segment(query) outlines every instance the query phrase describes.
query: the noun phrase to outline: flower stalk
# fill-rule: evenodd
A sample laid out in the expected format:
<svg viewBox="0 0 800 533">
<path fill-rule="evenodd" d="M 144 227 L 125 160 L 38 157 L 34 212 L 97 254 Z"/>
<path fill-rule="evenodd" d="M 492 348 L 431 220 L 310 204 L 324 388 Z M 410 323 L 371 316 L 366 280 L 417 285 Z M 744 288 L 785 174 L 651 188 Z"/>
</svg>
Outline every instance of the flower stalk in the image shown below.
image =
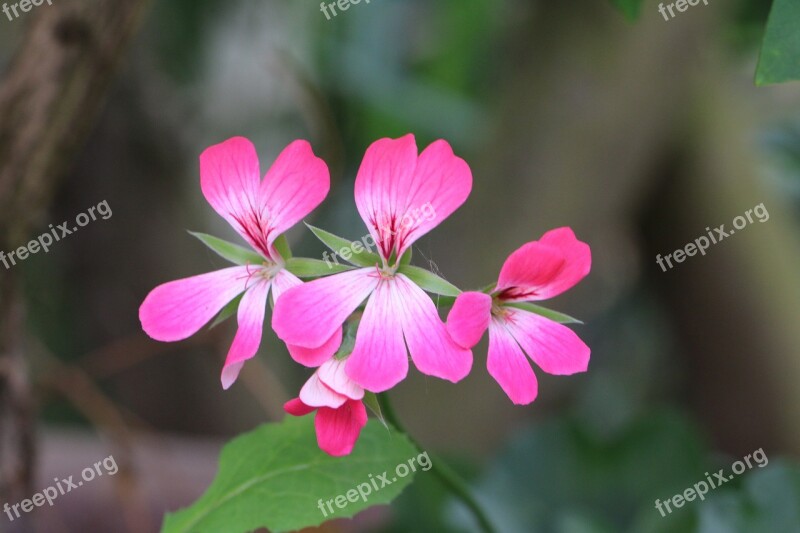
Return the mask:
<svg viewBox="0 0 800 533">
<path fill-rule="evenodd" d="M 447 490 L 467 507 L 484 533 L 495 533 L 496 530 L 490 521 L 486 513 L 472 494 L 466 484 L 457 473 L 438 457 L 431 457 L 431 471 Z M 381 411 L 387 422 L 406 435 L 415 447 L 422 449 L 414 437 L 403 427 L 394 410 L 387 393 L 382 393 L 377 395 Z"/>
</svg>

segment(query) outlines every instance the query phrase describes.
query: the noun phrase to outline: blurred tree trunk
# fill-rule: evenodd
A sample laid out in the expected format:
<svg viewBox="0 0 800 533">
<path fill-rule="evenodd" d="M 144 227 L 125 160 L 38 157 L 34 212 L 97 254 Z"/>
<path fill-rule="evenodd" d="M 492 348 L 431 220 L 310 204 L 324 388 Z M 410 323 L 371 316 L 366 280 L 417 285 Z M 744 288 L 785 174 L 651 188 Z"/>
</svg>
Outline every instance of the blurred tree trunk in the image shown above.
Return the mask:
<svg viewBox="0 0 800 533">
<path fill-rule="evenodd" d="M 59 177 L 63 174 L 93 123 L 116 68 L 150 0 L 75 0 L 34 8 L 26 35 L 0 86 L 0 250 L 8 252 L 25 243 L 40 225 L 46 231 L 43 221 Z M 18 280 L 24 264 L 11 266 L 12 271 L 0 266 L 0 294 L 0 501 L 16 502 L 32 494 L 30 484 L 34 453 L 32 405 L 27 383 L 27 362 L 25 358 L 23 308 Z"/>
</svg>

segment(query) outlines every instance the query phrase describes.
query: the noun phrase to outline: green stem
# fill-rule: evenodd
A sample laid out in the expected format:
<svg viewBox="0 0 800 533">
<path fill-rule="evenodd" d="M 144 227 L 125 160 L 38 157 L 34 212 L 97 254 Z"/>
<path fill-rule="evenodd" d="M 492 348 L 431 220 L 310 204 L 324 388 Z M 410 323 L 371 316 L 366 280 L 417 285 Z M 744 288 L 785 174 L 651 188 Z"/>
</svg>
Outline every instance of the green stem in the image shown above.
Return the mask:
<svg viewBox="0 0 800 533">
<path fill-rule="evenodd" d="M 469 490 L 466 484 L 455 471 L 450 468 L 446 463 L 435 457 L 431 457 L 431 471 L 443 485 L 469 509 L 484 533 L 495 533 L 495 529 L 489 520 L 486 514 Z M 399 431 L 403 432 L 418 449 L 422 449 L 418 442 L 407 432 L 397 417 L 387 394 L 383 393 L 376 395 L 383 415 L 387 421 Z"/>
</svg>

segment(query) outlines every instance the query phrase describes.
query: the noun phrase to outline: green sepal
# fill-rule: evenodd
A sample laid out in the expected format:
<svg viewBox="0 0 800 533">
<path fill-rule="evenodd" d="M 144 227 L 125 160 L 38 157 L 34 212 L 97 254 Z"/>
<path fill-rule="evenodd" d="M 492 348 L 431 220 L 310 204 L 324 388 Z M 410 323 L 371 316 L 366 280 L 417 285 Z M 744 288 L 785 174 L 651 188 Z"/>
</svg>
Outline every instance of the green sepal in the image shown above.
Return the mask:
<svg viewBox="0 0 800 533">
<path fill-rule="evenodd" d="M 261 264 L 267 260 L 262 256 L 248 249 L 238 245 L 204 233 L 187 231 L 193 236 L 199 240 L 209 248 L 223 258 L 235 264 L 241 265 L 254 264 Z"/>
<path fill-rule="evenodd" d="M 315 236 L 335 254 L 352 264 L 365 267 L 381 264 L 381 258 L 376 254 L 368 251 L 360 241 L 350 241 L 319 228 L 306 224 Z M 340 254 L 340 252 L 349 250 L 350 259 L 346 258 Z M 353 249 L 355 244 L 364 249 L 356 253 Z"/>
<path fill-rule="evenodd" d="M 456 297 L 462 292 L 457 287 L 439 276 L 421 268 L 409 265 L 401 265 L 397 272 L 406 276 L 420 287 L 426 291 L 444 296 L 451 296 Z"/>
<path fill-rule="evenodd" d="M 527 302 L 506 303 L 505 306 L 526 310 L 562 324 L 583 324 L 583 322 L 568 315 Z"/>
<path fill-rule="evenodd" d="M 355 268 L 349 265 L 342 265 L 337 263 L 307 258 L 292 258 L 286 261 L 285 269 L 299 278 L 316 278 L 347 271 Z"/>
</svg>

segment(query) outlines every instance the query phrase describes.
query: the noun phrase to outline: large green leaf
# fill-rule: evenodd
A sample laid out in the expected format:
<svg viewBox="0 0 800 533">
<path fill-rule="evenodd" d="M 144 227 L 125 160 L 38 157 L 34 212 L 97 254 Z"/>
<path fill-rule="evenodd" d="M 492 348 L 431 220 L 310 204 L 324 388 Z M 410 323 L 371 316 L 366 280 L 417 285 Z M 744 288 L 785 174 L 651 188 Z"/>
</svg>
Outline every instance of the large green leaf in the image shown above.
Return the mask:
<svg viewBox="0 0 800 533">
<path fill-rule="evenodd" d="M 365 427 L 351 456 L 334 458 L 318 449 L 312 415 L 300 418 L 288 417 L 281 423 L 264 425 L 229 442 L 222 451 L 217 476 L 204 495 L 189 508 L 168 515 L 162 529 L 162 533 L 248 532 L 262 527 L 274 532 L 293 530 L 313 526 L 334 518 L 351 517 L 366 508 L 391 501 L 413 480 L 413 471 L 401 478 L 397 473 L 396 467 L 417 456 L 418 452 L 405 435 L 388 429 L 372 419 Z M 333 499 L 333 514 L 325 507 L 326 517 L 318 505 Z M 365 494 L 368 486 L 370 493 L 363 498 L 358 494 L 359 486 Z M 384 487 L 378 477 L 384 475 L 389 484 Z M 370 482 L 376 478 L 377 491 Z M 335 505 L 337 496 L 342 507 Z"/>
<path fill-rule="evenodd" d="M 412 281 L 428 292 L 445 296 L 457 296 L 462 292 L 457 287 L 437 275 L 430 272 L 424 269 L 406 264 L 401 266 L 397 271 L 408 277 Z"/>
<path fill-rule="evenodd" d="M 796 0 L 774 0 L 767 24 L 756 74 L 756 84 L 760 86 L 796 80 L 800 80 L 800 2 Z"/>
<path fill-rule="evenodd" d="M 190 234 L 198 239 L 213 251 L 225 259 L 236 264 L 242 265 L 251 264 L 260 264 L 266 260 L 256 253 L 243 247 L 204 233 L 194 232 L 189 231 Z"/>
<path fill-rule="evenodd" d="M 636 20 L 639 16 L 643 2 L 643 0 L 611 0 L 614 5 L 620 10 L 621 10 L 628 20 Z"/>
<path fill-rule="evenodd" d="M 336 254 L 352 264 L 360 266 L 373 266 L 381 263 L 380 257 L 376 254 L 368 251 L 361 241 L 350 241 L 319 228 L 306 224 L 318 239 Z"/>
</svg>

